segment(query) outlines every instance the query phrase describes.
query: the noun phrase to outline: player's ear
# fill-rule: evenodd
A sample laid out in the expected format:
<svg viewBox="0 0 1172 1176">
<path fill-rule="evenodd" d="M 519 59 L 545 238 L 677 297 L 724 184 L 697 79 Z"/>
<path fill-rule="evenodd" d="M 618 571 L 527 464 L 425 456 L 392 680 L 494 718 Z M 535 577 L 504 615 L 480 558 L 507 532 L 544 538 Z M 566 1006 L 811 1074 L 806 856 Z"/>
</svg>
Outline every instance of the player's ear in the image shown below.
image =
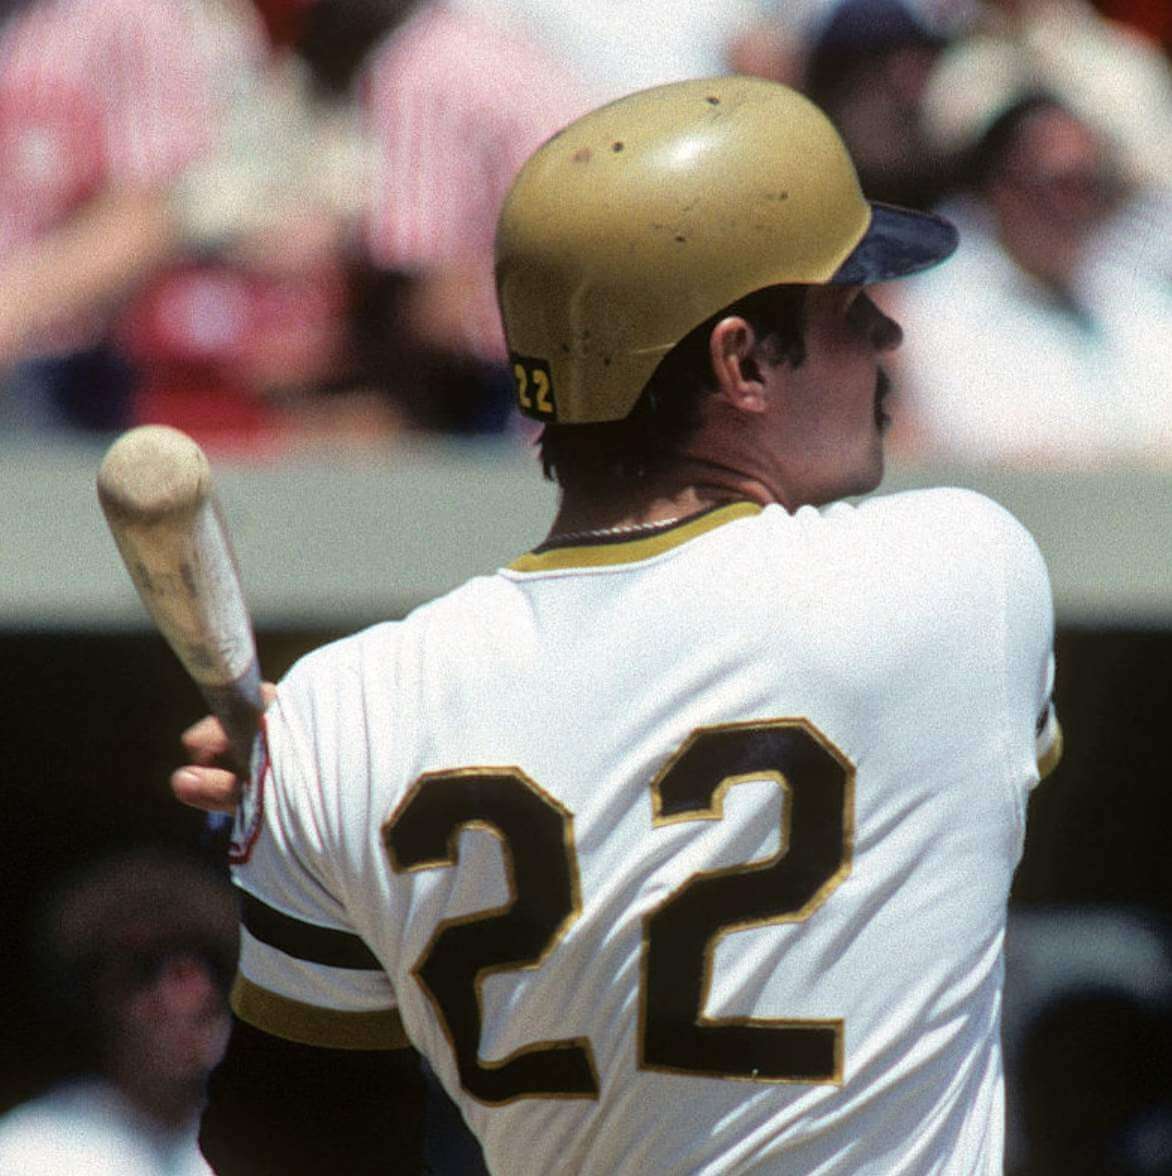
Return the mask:
<svg viewBox="0 0 1172 1176">
<path fill-rule="evenodd" d="M 762 412 L 765 406 L 765 388 L 757 355 L 757 338 L 752 325 L 740 316 L 731 315 L 720 320 L 713 328 L 709 340 L 709 352 L 716 392 L 736 409 L 749 412 Z"/>
</svg>

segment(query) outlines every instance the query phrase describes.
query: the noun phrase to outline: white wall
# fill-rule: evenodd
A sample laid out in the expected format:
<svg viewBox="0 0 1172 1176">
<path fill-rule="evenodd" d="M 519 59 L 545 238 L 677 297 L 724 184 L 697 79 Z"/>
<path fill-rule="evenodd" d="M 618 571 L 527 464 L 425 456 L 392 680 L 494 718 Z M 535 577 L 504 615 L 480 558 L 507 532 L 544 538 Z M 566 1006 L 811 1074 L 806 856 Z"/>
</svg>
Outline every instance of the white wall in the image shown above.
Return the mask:
<svg viewBox="0 0 1172 1176">
<path fill-rule="evenodd" d="M 555 507 L 555 491 L 541 479 L 535 456 L 513 442 L 467 444 L 431 443 L 355 460 L 299 460 L 253 467 L 212 461 L 220 499 L 234 537 L 245 587 L 258 628 L 349 628 L 396 615 L 480 572 L 489 572 L 541 540 Z M 947 483 L 982 490 L 1007 506 L 1035 533 L 1051 569 L 1060 624 L 1172 628 L 1172 471 L 1037 472 L 901 467 L 890 470 L 884 491 Z M 93 491 L 103 447 L 27 447 L 0 444 L 0 628 L 8 631 L 134 629 L 150 624 L 115 553 Z"/>
</svg>

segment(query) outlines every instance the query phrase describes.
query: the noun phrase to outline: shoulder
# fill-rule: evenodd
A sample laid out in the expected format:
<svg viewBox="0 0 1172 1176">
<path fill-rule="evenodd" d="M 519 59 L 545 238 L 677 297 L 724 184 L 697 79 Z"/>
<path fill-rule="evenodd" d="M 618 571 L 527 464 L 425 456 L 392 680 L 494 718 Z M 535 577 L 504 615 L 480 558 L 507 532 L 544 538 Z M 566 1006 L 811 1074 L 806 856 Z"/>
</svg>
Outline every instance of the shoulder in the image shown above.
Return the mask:
<svg viewBox="0 0 1172 1176">
<path fill-rule="evenodd" d="M 362 662 L 364 642 L 368 641 L 371 630 L 365 631 L 326 643 L 299 657 L 281 679 L 278 690 L 278 699 L 283 702 L 295 699 L 302 702 L 311 699 L 315 693 L 330 693 L 347 679 L 356 675 Z"/>
<path fill-rule="evenodd" d="M 411 610 L 401 619 L 384 621 L 322 645 L 299 658 L 282 680 L 282 688 L 305 695 L 328 685 L 331 690 L 344 689 L 346 679 L 358 683 L 372 666 L 383 679 L 397 658 L 410 657 L 426 643 L 430 652 L 438 653 L 441 647 L 461 643 L 469 631 L 482 631 L 491 620 L 501 620 L 519 598 L 518 588 L 502 575 L 476 576 L 448 592 Z"/>
<path fill-rule="evenodd" d="M 860 502 L 856 509 L 862 514 L 880 514 L 893 518 L 907 518 L 946 519 L 958 517 L 1012 517 L 1007 510 L 993 499 L 979 492 L 961 487 L 942 486 L 875 495 Z"/>
<path fill-rule="evenodd" d="M 907 561 L 918 563 L 919 574 L 931 583 L 934 597 L 975 606 L 990 619 L 997 617 L 1031 647 L 1037 639 L 1048 648 L 1052 636 L 1053 616 L 1052 590 L 1044 557 L 1032 534 L 1008 509 L 986 496 L 969 490 L 945 488 L 897 494 L 875 501 L 871 508 L 886 540 L 894 533 Z"/>
<path fill-rule="evenodd" d="M 900 492 L 868 499 L 856 508 L 859 517 L 868 526 L 897 532 L 907 532 L 943 542 L 959 544 L 975 552 L 988 552 L 988 545 L 1035 545 L 1031 535 L 1010 511 L 994 500 L 976 491 L 954 487 L 935 488 Z"/>
<path fill-rule="evenodd" d="M 921 547 L 959 547 L 977 554 L 991 545 L 1034 544 L 1027 530 L 1006 508 L 979 492 L 953 486 L 880 494 L 857 503 L 837 502 L 822 508 L 803 507 L 791 515 L 780 507 L 768 507 L 760 517 L 766 526 L 821 536 L 827 544 L 868 546 L 885 545 L 892 548 L 904 542 Z"/>
<path fill-rule="evenodd" d="M 1000 595 L 1012 584 L 1012 590 L 1049 595 L 1049 582 L 1043 558 L 1031 533 L 1008 509 L 985 495 L 964 488 L 944 487 L 879 495 L 854 506 L 839 503 L 819 513 L 834 526 L 830 541 L 843 547 L 856 558 L 899 573 L 898 579 L 930 579 L 935 595 L 946 593 L 950 584 L 963 595 L 992 591 Z"/>
</svg>

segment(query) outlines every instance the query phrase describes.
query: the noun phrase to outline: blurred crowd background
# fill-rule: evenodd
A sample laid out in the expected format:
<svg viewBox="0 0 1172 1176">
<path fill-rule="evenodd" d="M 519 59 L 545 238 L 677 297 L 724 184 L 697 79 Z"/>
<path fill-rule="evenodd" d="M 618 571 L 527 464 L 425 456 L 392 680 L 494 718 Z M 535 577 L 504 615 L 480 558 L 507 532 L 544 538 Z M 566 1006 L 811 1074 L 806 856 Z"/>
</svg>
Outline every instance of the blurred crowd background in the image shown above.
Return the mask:
<svg viewBox="0 0 1172 1176">
<path fill-rule="evenodd" d="M 1172 9 L 1167 0 L 388 0 L 0 0 L 0 448 L 98 442 L 135 423 L 169 423 L 192 433 L 214 459 L 268 468 L 291 456 L 380 458 L 423 438 L 484 438 L 523 450 L 532 434 L 509 410 L 513 388 L 493 300 L 492 235 L 499 206 L 518 166 L 537 145 L 587 108 L 637 88 L 686 77 L 736 72 L 772 77 L 809 93 L 840 127 L 870 197 L 944 212 L 961 226 L 962 246 L 948 266 L 877 292 L 906 333 L 894 365 L 892 453 L 897 461 L 1057 471 L 1126 468 L 1172 473 Z M 215 889 L 223 867 L 197 819 L 172 807 L 161 785 L 177 755 L 175 736 L 202 706 L 155 638 L 1 634 L 9 800 L 3 844 L 9 961 L 0 972 L 0 1109 L 24 1107 L 0 1122 L 0 1176 L 34 1173 L 26 1148 L 64 1122 L 74 1134 L 148 1140 L 139 1169 L 124 1155 L 112 1172 L 185 1173 L 200 1083 L 222 1032 L 226 942 Z M 1172 721 L 1172 633 L 1059 631 L 1059 705 L 1069 732 L 1067 762 L 1035 805 L 1011 926 L 1006 1020 L 1013 1175 L 1172 1173 L 1172 866 L 1167 758 L 1159 736 Z M 261 633 L 262 660 L 272 675 L 328 632 Z M 190 920 L 158 920 L 171 886 L 193 895 Z M 58 1155 L 43 1170 L 101 1172 L 92 1152 L 84 1170 Z M 107 857 L 149 845 L 156 857 Z"/>
<path fill-rule="evenodd" d="M 590 106 L 648 84 L 733 70 L 767 76 L 801 87 L 831 114 L 856 157 L 869 196 L 947 212 L 961 224 L 964 242 L 955 263 L 886 293 L 908 336 L 899 364 L 896 452 L 984 461 L 1172 464 L 1172 239 L 1169 5 L 1157 0 L 912 0 L 708 0 L 704 3 L 523 0 L 3 0 L 0 15 L 0 422 L 5 430 L 108 431 L 147 421 L 183 426 L 217 451 L 264 460 L 303 446 L 378 446 L 408 431 L 489 435 L 515 429 L 490 272 L 494 218 L 515 170 L 535 146 Z"/>
</svg>

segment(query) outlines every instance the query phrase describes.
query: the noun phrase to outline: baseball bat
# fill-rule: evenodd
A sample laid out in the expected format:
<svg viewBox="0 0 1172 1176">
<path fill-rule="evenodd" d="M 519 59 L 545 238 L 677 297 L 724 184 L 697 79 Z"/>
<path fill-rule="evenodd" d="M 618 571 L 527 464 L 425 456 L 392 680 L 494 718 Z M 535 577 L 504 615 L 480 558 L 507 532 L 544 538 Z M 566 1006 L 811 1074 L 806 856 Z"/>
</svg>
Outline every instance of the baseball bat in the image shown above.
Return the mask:
<svg viewBox="0 0 1172 1176">
<path fill-rule="evenodd" d="M 248 772 L 262 704 L 261 680 L 252 625 L 242 591 L 235 557 L 214 491 L 209 462 L 200 447 L 182 431 L 165 426 L 146 425 L 129 430 L 114 442 L 104 457 L 97 476 L 98 497 L 121 556 L 147 610 L 225 730 L 237 772 Z"/>
</svg>

